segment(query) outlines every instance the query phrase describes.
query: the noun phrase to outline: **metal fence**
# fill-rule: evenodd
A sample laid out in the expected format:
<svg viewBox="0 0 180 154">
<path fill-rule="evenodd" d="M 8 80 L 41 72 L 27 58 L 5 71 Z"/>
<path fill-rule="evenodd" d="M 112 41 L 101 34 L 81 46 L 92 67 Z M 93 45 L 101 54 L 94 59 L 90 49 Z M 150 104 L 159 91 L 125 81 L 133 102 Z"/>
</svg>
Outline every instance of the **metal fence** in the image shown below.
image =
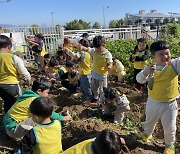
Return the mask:
<svg viewBox="0 0 180 154">
<path fill-rule="evenodd" d="M 84 33 L 88 33 L 89 34 L 89 38 L 91 41 L 94 37 L 99 35 L 104 36 L 107 41 L 110 41 L 122 39 L 136 39 L 140 37 L 141 37 L 141 28 L 139 27 L 128 26 L 124 26 L 120 28 L 116 28 L 100 29 L 96 29 L 78 30 L 64 30 L 64 37 L 68 37 L 69 38 L 71 42 L 75 42 L 79 41 L 82 37 L 80 36 Z"/>
<path fill-rule="evenodd" d="M 3 30 L 5 33 L 9 33 L 22 32 L 24 33 L 24 38 L 26 37 L 29 36 L 34 36 L 35 34 L 42 33 L 44 37 L 44 43 L 46 51 L 49 52 L 55 51 L 58 47 L 59 45 L 63 43 L 63 37 L 64 39 L 63 33 L 64 35 L 63 30 L 63 28 L 59 27 L 10 27 L 6 28 L 3 28 Z M 25 40 L 26 39 L 24 39 L 24 43 L 26 43 Z"/>
<path fill-rule="evenodd" d="M 124 26 L 120 28 L 98 29 L 77 30 L 65 30 L 61 27 L 40 27 L 36 26 L 38 27 L 12 27 L 4 28 L 4 31 L 9 32 L 23 32 L 24 34 L 24 36 L 33 36 L 38 33 L 42 33 L 44 36 L 44 42 L 46 51 L 50 53 L 55 51 L 58 47 L 59 46 L 63 44 L 64 37 L 68 37 L 71 42 L 77 42 L 83 37 L 81 37 L 83 33 L 88 33 L 89 35 L 89 39 L 91 40 L 96 36 L 100 35 L 105 37 L 106 40 L 110 41 L 122 39 L 136 39 L 142 37 L 142 34 L 141 27 L 128 26 Z"/>
</svg>

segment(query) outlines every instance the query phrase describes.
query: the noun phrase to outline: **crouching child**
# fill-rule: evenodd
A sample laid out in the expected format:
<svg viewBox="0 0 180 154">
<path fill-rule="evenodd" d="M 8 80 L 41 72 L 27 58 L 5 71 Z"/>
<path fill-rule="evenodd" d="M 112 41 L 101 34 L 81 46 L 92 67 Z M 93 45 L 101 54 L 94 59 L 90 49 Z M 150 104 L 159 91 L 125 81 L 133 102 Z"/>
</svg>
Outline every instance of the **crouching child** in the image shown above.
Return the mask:
<svg viewBox="0 0 180 154">
<path fill-rule="evenodd" d="M 101 97 L 101 101 L 100 101 L 105 115 L 114 115 L 114 122 L 117 123 L 121 123 L 123 121 L 125 112 L 131 111 L 130 110 L 130 108 L 129 103 L 130 103 L 126 96 L 127 95 L 122 94 L 119 92 L 114 88 L 107 88 L 109 89 L 104 89 L 104 96 Z M 116 103 L 113 103 L 114 102 Z"/>
<path fill-rule="evenodd" d="M 79 143 L 71 147 L 63 152 L 62 154 L 118 154 L 121 152 L 129 152 L 128 148 L 125 144 L 125 140 L 118 135 L 118 134 L 113 131 L 109 130 L 102 130 L 97 137 L 93 139 L 89 139 Z"/>
<path fill-rule="evenodd" d="M 51 120 L 51 116 L 53 111 L 53 106 L 55 105 L 54 101 L 50 98 L 46 97 L 40 97 L 33 100 L 30 106 L 30 110 L 31 114 L 33 120 L 37 125 L 26 134 L 23 139 L 20 143 L 19 147 L 15 153 L 14 151 L 14 154 L 27 153 L 31 153 L 38 154 L 42 153 L 43 154 L 49 154 L 53 153 L 54 154 L 58 154 L 62 152 L 62 145 L 61 136 L 62 138 L 61 131 L 61 122 L 57 120 Z"/>
</svg>

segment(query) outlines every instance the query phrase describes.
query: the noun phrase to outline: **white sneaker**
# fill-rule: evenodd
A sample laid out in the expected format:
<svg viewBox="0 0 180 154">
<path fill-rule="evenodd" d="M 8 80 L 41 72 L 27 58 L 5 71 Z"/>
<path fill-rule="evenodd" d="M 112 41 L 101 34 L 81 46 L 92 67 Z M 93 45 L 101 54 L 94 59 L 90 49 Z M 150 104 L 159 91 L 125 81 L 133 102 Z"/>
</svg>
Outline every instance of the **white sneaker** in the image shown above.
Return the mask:
<svg viewBox="0 0 180 154">
<path fill-rule="evenodd" d="M 75 98 L 79 98 L 80 97 L 80 93 L 75 93 L 71 95 L 73 96 L 71 97 Z"/>
<path fill-rule="evenodd" d="M 64 91 L 68 91 L 65 87 L 61 87 L 60 89 L 59 87 L 59 90 Z"/>
</svg>

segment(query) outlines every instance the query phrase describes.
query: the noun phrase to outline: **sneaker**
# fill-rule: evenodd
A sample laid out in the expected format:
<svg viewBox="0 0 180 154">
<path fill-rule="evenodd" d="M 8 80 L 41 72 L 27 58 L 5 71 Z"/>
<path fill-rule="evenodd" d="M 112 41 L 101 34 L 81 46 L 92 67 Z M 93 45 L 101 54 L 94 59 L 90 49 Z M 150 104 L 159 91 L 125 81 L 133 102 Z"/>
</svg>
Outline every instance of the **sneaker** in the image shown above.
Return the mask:
<svg viewBox="0 0 180 154">
<path fill-rule="evenodd" d="M 150 143 L 153 137 L 152 135 L 147 136 L 145 133 L 141 133 L 143 134 L 138 135 L 143 142 Z"/>
<path fill-rule="evenodd" d="M 82 95 L 79 93 L 75 93 L 71 95 L 73 96 L 71 97 L 76 98 L 78 98 Z"/>
<path fill-rule="evenodd" d="M 174 145 L 169 145 L 171 146 L 166 146 L 164 151 L 163 154 L 175 154 L 175 149 Z"/>
<path fill-rule="evenodd" d="M 67 90 L 65 87 L 61 87 L 58 89 L 62 91 Z"/>
</svg>

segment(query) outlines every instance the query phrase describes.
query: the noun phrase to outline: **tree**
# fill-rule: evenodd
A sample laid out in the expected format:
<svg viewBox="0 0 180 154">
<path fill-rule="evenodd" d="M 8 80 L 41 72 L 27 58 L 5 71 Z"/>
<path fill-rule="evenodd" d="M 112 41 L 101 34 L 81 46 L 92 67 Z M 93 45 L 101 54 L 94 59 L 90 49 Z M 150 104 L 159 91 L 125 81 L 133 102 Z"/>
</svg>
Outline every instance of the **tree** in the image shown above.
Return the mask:
<svg viewBox="0 0 180 154">
<path fill-rule="evenodd" d="M 164 24 L 170 23 L 169 22 L 169 18 L 164 18 L 163 23 Z"/>
<path fill-rule="evenodd" d="M 143 20 L 141 19 L 137 19 L 135 22 L 136 25 L 140 25 L 141 24 Z"/>
<path fill-rule="evenodd" d="M 116 27 L 119 27 L 125 25 L 125 21 L 122 19 L 118 20 L 117 19 L 117 23 Z"/>
<path fill-rule="evenodd" d="M 170 21 L 171 23 L 175 22 L 175 18 L 171 18 Z"/>
<path fill-rule="evenodd" d="M 169 37 L 173 38 L 171 37 L 178 39 L 179 41 L 180 35 L 180 25 L 178 23 L 174 22 L 173 23 L 169 23 L 165 25 L 165 26 L 162 30 L 162 34 L 164 38 L 171 38 Z"/>
<path fill-rule="evenodd" d="M 180 16 L 178 19 L 178 23 L 180 23 Z"/>
<path fill-rule="evenodd" d="M 150 24 L 152 21 L 151 17 L 150 19 L 149 17 L 146 21 L 146 23 Z"/>
<path fill-rule="evenodd" d="M 156 19 L 154 20 L 156 21 L 154 21 L 156 25 L 159 25 L 160 23 L 160 19 L 158 18 Z"/>
<path fill-rule="evenodd" d="M 10 30 L 7 28 L 3 28 L 3 33 L 10 33 Z"/>
<path fill-rule="evenodd" d="M 40 33 L 40 29 L 39 25 L 35 24 L 31 25 L 31 28 L 29 29 L 30 33 L 34 35 Z"/>
<path fill-rule="evenodd" d="M 60 33 L 61 31 L 61 26 L 62 25 L 58 24 L 55 26 L 56 32 L 56 33 Z"/>
<path fill-rule="evenodd" d="M 80 18 L 79 23 L 83 25 L 83 29 L 89 29 L 90 27 L 91 22 L 88 23 L 84 21 L 81 19 Z"/>
<path fill-rule="evenodd" d="M 81 19 L 79 20 L 74 20 L 70 22 L 66 23 L 65 28 L 67 30 L 76 30 L 89 29 L 90 27 L 90 22 L 88 23 L 84 21 Z"/>
<path fill-rule="evenodd" d="M 99 22 L 95 22 L 93 25 L 93 29 L 100 29 L 101 27 L 100 23 Z"/>
<path fill-rule="evenodd" d="M 117 20 L 111 20 L 109 23 L 109 28 L 116 28 L 117 26 Z"/>
<path fill-rule="evenodd" d="M 127 25 L 132 25 L 132 21 L 130 20 L 126 20 L 125 23 Z"/>
</svg>

